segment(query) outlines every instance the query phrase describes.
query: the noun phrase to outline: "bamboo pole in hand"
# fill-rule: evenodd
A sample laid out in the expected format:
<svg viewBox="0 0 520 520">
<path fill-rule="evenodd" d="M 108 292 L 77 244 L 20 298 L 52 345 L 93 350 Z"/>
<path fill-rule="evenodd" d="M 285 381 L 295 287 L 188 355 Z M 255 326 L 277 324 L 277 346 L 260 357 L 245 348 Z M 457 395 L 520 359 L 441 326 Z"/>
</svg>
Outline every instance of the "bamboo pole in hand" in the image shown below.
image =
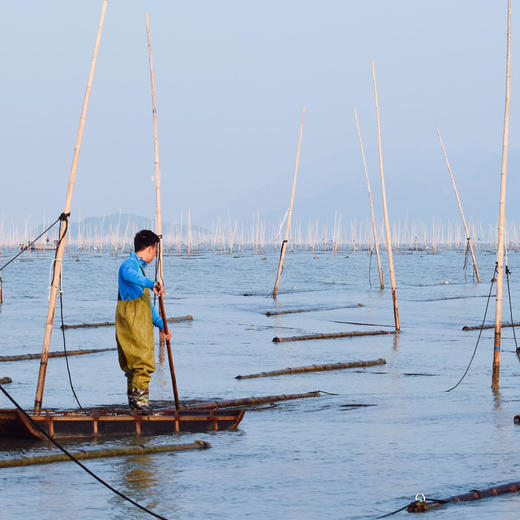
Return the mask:
<svg viewBox="0 0 520 520">
<path fill-rule="evenodd" d="M 176 379 L 173 361 L 172 349 L 171 348 L 170 340 L 166 338 L 166 342 L 168 357 L 169 365 L 175 402 L 175 406 L 176 410 L 179 410 L 179 400 Z M 164 327 L 163 330 L 166 335 L 169 333 L 166 317 L 164 303 L 162 294 L 159 298 L 160 313 L 163 320 Z"/>
<path fill-rule="evenodd" d="M 388 257 L 391 285 L 393 304 L 395 326 L 396 332 L 400 331 L 398 307 L 396 289 L 394 269 L 392 249 L 390 228 L 389 224 L 387 207 L 383 165 L 381 135 L 378 96 L 376 82 L 374 63 L 372 59 L 372 72 L 376 111 L 378 140 L 379 160 L 380 174 L 385 227 Z"/>
<path fill-rule="evenodd" d="M 507 170 L 509 127 L 510 85 L 511 51 L 511 0 L 508 0 L 507 33 L 506 83 L 502 156 L 499 210 L 498 231 L 496 289 L 496 307 L 495 324 L 494 347 L 492 382 L 492 388 L 497 391 L 499 384 L 500 360 L 501 334 L 502 310 L 503 286 L 504 256 L 504 239 L 505 217 L 506 191 Z"/>
<path fill-rule="evenodd" d="M 61 221 L 58 245 L 54 262 L 53 276 L 50 289 L 49 304 L 39 373 L 34 408 L 35 413 L 39 413 L 41 409 L 48 359 L 48 355 L 52 333 L 54 316 L 59 287 L 61 280 L 62 266 L 62 262 L 65 251 L 66 242 L 65 235 L 69 224 L 65 221 Z M 102 8 L 90 70 L 83 105 L 75 146 L 69 180 L 68 189 L 65 202 L 64 215 L 70 214 L 70 211 L 75 180 L 87 110 L 89 101 L 100 42 L 108 0 L 103 0 Z"/>
<path fill-rule="evenodd" d="M 301 146 L 303 126 L 305 113 L 305 105 L 302 110 L 302 115 L 300 127 L 297 151 L 291 196 L 284 239 L 281 246 L 280 256 L 277 274 L 275 284 L 272 295 L 275 300 L 278 292 L 278 287 L 283 267 L 284 256 L 288 241 L 291 223 L 297 176 Z"/>
<path fill-rule="evenodd" d="M 158 133 L 156 102 L 155 85 L 152 52 L 149 19 L 148 13 L 146 13 L 146 24 L 148 47 L 149 62 L 151 86 L 153 121 L 154 143 L 154 166 L 156 190 L 156 232 L 162 241 L 161 203 L 160 190 L 160 182 L 161 180 L 159 164 Z M 162 245 L 158 249 L 158 268 L 157 277 L 159 282 L 164 286 L 162 252 Z"/>
<path fill-rule="evenodd" d="M 364 171 L 367 183 L 368 195 L 371 214 L 372 228 L 373 229 L 374 243 L 377 258 L 380 283 L 380 289 L 383 290 L 384 286 L 383 275 L 378 242 L 377 231 L 372 198 L 370 181 L 369 179 L 365 155 L 363 143 L 359 125 L 356 107 L 354 105 L 354 110 L 355 120 L 357 131 L 359 139 Z"/>
<path fill-rule="evenodd" d="M 457 190 L 452 171 L 447 155 L 443 141 L 438 126 L 436 129 L 439 139 L 442 150 L 449 173 L 455 194 L 457 201 L 463 224 L 466 236 L 467 243 L 471 254 L 475 275 L 478 283 L 480 283 L 480 277 L 477 265 L 476 258 L 470 236 L 459 195 Z"/>
</svg>

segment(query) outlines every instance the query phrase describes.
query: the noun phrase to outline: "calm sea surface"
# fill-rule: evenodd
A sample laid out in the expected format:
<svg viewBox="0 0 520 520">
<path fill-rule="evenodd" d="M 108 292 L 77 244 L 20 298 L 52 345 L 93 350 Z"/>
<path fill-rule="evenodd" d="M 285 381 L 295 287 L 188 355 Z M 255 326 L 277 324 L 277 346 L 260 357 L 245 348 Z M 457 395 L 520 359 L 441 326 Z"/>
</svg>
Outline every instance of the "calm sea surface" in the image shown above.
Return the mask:
<svg viewBox="0 0 520 520">
<path fill-rule="evenodd" d="M 334 394 L 247 411 L 238 431 L 143 438 L 137 443 L 158 444 L 204 439 L 214 446 L 210 450 L 86 461 L 88 467 L 116 488 L 168 519 L 370 519 L 406 505 L 419 493 L 438 498 L 520 479 L 520 427 L 513 424 L 513 416 L 520 412 L 520 370 L 511 329 L 504 329 L 500 393 L 490 391 L 493 331 L 485 329 L 472 368 L 459 388 L 446 394 L 464 372 L 479 332 L 463 332 L 462 325 L 481 323 L 495 261 L 494 252 L 478 253 L 482 285 L 464 279 L 463 254 L 414 252 L 396 254 L 395 263 L 402 333 L 397 337 L 393 335 L 274 344 L 272 337 L 327 332 L 382 329 L 394 323 L 387 271 L 387 290 L 379 291 L 374 259 L 372 266 L 372 289 L 368 281 L 369 258 L 366 252 L 332 254 L 288 253 L 277 302 L 266 296 L 273 287 L 278 254 L 229 256 L 209 253 L 191 257 L 165 256 L 166 295 L 167 315 L 193 315 L 195 321 L 173 324 L 175 364 L 181 399 L 221 399 L 322 390 Z M 107 490 L 73 463 L 66 463 L 0 470 L 1 519 L 137 519 L 149 517 Z M 40 352 L 47 307 L 51 254 L 31 254 L 3 271 L 4 304 L 0 308 L 0 355 Z M 124 256 L 82 256 L 64 261 L 64 311 L 66 323 L 112 321 L 115 313 L 117 269 Z M 118 365 L 116 351 L 70 358 L 73 384 L 84 407 L 126 402 L 126 383 Z M 520 495 L 508 495 L 431 511 L 428 518 L 518 519 Z M 373 359 L 386 358 L 387 365 L 364 369 L 292 375 L 239 381 L 235 375 L 313 364 Z M 33 405 L 39 361 L 0 363 L 0 375 L 14 379 L 6 388 L 25 408 Z M 64 360 L 50 358 L 43 406 L 65 408 L 74 407 Z M 68 349 L 115 347 L 114 328 L 67 330 Z M 152 400 L 172 400 L 167 362 L 160 363 L 157 347 L 157 369 L 150 386 Z M 26 443 L 0 442 L 0 458 L 57 451 L 44 443 Z M 520 304 L 520 256 L 509 254 L 514 313 Z M 66 444 L 72 449 L 133 445 L 135 438 Z M 316 311 L 267 318 L 265 311 L 319 307 Z M 63 349 L 57 311 L 51 350 Z M 378 324 L 374 326 L 346 324 L 341 321 Z M 0 395 L 0 408 L 12 405 Z M 504 306 L 504 321 L 509 321 L 508 305 Z M 488 322 L 495 317 L 492 301 Z M 374 406 L 354 408 L 350 404 L 369 404 Z M 403 511 L 392 518 L 408 517 Z"/>
</svg>

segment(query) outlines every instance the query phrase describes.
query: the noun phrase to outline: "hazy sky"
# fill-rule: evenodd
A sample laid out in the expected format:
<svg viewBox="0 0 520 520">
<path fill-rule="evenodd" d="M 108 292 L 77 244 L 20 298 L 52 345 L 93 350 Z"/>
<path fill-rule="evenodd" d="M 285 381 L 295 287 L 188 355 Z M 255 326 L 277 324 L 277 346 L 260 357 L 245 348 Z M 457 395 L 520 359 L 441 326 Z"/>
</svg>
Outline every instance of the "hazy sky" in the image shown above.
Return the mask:
<svg viewBox="0 0 520 520">
<path fill-rule="evenodd" d="M 429 220 L 433 218 L 458 219 L 458 211 L 434 128 L 439 125 L 469 219 L 490 223 L 496 222 L 504 105 L 507 0 L 287 0 L 239 1 L 109 0 L 86 126 L 72 207 L 73 218 L 107 214 L 120 211 L 152 216 L 154 211 L 152 115 L 144 13 L 150 14 L 156 83 L 164 218 L 170 220 L 191 208 L 193 222 L 203 224 L 217 217 L 245 218 L 257 212 L 279 218 L 288 206 L 302 105 L 307 106 L 294 218 L 320 215 L 325 219 L 340 211 L 344 220 L 368 218 L 368 205 L 352 107 L 357 105 L 378 212 L 381 216 L 375 114 L 369 59 L 375 59 L 382 120 L 383 147 L 390 219 Z M 72 155 L 102 0 L 3 1 L 0 22 L 0 51 L 2 66 L 0 215 L 6 223 L 59 215 L 63 208 Z M 516 218 L 517 170 L 519 163 L 515 61 L 520 11 L 513 11 L 513 52 L 508 217 Z"/>
</svg>

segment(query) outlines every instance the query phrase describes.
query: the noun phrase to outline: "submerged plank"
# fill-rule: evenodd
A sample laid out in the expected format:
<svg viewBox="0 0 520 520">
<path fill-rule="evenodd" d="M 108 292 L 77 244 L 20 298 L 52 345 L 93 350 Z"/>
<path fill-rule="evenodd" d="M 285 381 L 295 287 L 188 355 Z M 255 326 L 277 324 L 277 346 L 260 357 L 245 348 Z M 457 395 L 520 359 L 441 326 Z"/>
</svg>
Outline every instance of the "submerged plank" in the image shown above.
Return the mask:
<svg viewBox="0 0 520 520">
<path fill-rule="evenodd" d="M 354 368 L 367 367 L 386 364 L 386 360 L 382 358 L 375 360 L 351 362 L 342 362 L 329 364 L 317 365 L 289 368 L 278 370 L 246 375 L 239 375 L 234 378 L 239 379 L 247 379 L 265 377 L 269 377 L 288 374 L 297 374 L 301 373 L 322 371 L 343 369 Z"/>
<path fill-rule="evenodd" d="M 297 336 L 287 337 L 274 337 L 272 341 L 277 343 L 282 342 L 305 341 L 309 340 L 326 339 L 349 337 L 367 336 L 382 335 L 395 334 L 395 331 L 385 331 L 382 330 L 378 331 L 365 331 L 347 332 L 331 333 L 317 334 Z"/>
<path fill-rule="evenodd" d="M 141 445 L 123 448 L 110 448 L 95 450 L 82 450 L 78 452 L 71 452 L 74 458 L 79 460 L 101 458 L 158 453 L 190 450 L 197 449 L 207 449 L 211 448 L 211 444 L 201 440 L 196 440 L 195 443 L 158 446 L 149 446 Z M 0 468 L 14 467 L 43 464 L 66 461 L 72 460 L 64 454 L 51 455 L 28 457 L 22 457 L 4 460 L 0 460 Z"/>
<path fill-rule="evenodd" d="M 29 354 L 9 356 L 0 356 L 0 362 L 6 362 L 27 360 L 40 359 L 41 357 L 41 353 L 36 354 Z M 103 348 L 101 349 L 94 349 L 72 350 L 68 350 L 66 354 L 68 356 L 75 356 L 82 355 L 99 353 L 109 351 L 113 351 L 117 348 Z M 49 358 L 65 357 L 65 353 L 62 351 L 57 351 L 55 352 L 50 352 L 48 355 Z"/>
<path fill-rule="evenodd" d="M 90 328 L 114 326 L 116 322 L 98 322 L 96 323 L 70 324 L 71 325 L 64 324 L 59 328 L 66 329 Z M 187 315 L 185 316 L 177 317 L 173 317 L 167 318 L 167 322 L 193 321 L 193 315 Z"/>
</svg>

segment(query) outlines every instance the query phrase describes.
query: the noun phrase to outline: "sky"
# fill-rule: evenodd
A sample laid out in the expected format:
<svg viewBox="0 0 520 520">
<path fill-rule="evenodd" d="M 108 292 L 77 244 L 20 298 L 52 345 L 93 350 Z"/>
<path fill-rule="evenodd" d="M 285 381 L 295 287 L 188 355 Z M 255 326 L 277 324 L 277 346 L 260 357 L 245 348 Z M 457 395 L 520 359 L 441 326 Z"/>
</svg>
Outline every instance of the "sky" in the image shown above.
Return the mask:
<svg viewBox="0 0 520 520">
<path fill-rule="evenodd" d="M 325 0 L 241 1 L 109 0 L 72 201 L 72 220 L 121 212 L 153 217 L 155 209 L 153 133 L 145 13 L 149 12 L 156 84 L 163 218 L 172 221 L 190 209 L 193 223 L 206 225 L 218 218 L 247 219 L 258 213 L 278 221 L 288 208 L 302 107 L 307 106 L 293 218 L 332 220 L 335 212 L 341 213 L 344 221 L 368 219 L 369 212 L 364 175 L 352 107 L 357 107 L 378 218 L 382 218 L 375 111 L 370 60 L 375 62 L 381 117 L 383 155 L 389 212 L 391 221 L 459 220 L 458 209 L 435 130 L 439 125 L 468 220 L 494 226 L 497 221 L 505 92 L 506 0 Z M 101 8 L 102 0 L 54 0 L 23 2 L 3 0 L 0 21 L 0 58 L 2 63 L 0 140 L 1 154 L 0 218 L 7 224 L 54 218 L 63 210 L 72 157 Z M 516 28 L 520 26 L 513 4 L 512 85 L 507 217 L 516 219 L 515 195 L 520 186 L 515 174 L 520 161 L 516 92 Z"/>
</svg>

